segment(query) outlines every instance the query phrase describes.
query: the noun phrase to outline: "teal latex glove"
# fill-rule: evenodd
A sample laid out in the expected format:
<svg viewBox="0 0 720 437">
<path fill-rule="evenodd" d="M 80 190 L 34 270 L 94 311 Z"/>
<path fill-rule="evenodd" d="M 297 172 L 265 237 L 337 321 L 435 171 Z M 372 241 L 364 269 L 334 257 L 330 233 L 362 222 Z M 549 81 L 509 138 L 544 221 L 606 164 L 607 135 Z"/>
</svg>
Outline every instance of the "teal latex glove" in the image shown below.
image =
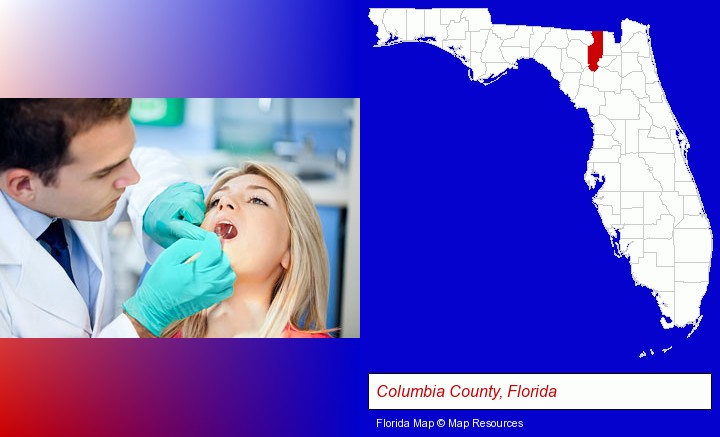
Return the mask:
<svg viewBox="0 0 720 437">
<path fill-rule="evenodd" d="M 155 198 L 148 207 L 143 217 L 143 231 L 162 247 L 166 248 L 181 238 L 202 239 L 202 231 L 198 227 L 203 221 L 205 213 L 204 192 L 199 185 L 188 182 L 181 182 L 170 186 Z"/>
<path fill-rule="evenodd" d="M 231 296 L 236 276 L 231 267 L 228 259 L 222 250 L 219 238 L 213 233 L 201 230 L 203 238 L 198 240 L 181 239 L 164 251 L 147 272 L 141 285 L 133 296 L 123 304 L 124 310 L 157 337 L 172 322 L 190 316 Z M 195 260 L 188 263 L 185 262 L 198 252 L 202 252 Z"/>
</svg>

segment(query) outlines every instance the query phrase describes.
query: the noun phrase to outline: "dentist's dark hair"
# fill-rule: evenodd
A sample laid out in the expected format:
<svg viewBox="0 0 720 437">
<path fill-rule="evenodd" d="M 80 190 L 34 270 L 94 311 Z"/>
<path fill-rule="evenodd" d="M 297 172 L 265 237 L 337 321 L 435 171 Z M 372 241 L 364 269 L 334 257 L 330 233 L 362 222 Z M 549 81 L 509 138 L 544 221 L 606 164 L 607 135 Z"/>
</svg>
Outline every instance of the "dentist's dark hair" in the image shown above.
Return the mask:
<svg viewBox="0 0 720 437">
<path fill-rule="evenodd" d="M 104 99 L 0 99 L 0 172 L 13 168 L 24 168 L 37 174 L 45 185 L 53 185 L 59 168 L 72 162 L 73 157 L 69 154 L 69 145 L 75 136 L 85 132 L 98 125 L 111 120 L 119 120 L 128 114 L 132 99 L 124 98 L 106 98 Z"/>
</svg>

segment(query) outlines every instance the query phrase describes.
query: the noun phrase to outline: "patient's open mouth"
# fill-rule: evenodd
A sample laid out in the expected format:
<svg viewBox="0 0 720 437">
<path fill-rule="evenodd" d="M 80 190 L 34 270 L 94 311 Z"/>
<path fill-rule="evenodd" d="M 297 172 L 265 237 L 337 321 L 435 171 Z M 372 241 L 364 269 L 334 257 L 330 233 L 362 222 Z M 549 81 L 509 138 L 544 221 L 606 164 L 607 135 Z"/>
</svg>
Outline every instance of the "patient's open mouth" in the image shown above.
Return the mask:
<svg viewBox="0 0 720 437">
<path fill-rule="evenodd" d="M 213 231 L 222 239 L 234 239 L 237 235 L 237 230 L 235 226 L 229 222 L 223 221 L 217 223 Z"/>
</svg>

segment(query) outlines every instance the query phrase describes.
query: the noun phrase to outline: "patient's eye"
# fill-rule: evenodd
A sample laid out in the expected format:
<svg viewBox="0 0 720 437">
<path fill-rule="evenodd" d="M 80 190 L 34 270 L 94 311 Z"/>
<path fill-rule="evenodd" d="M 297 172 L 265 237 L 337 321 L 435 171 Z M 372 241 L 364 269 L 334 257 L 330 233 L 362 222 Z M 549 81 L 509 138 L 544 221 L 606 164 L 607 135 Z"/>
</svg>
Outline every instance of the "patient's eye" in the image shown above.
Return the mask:
<svg viewBox="0 0 720 437">
<path fill-rule="evenodd" d="M 209 204 L 209 208 L 213 208 L 217 206 L 219 202 L 219 197 L 212 198 Z"/>
<path fill-rule="evenodd" d="M 265 201 L 260 198 L 256 196 L 252 196 L 250 200 L 250 203 L 258 205 L 268 206 L 268 205 Z"/>
</svg>

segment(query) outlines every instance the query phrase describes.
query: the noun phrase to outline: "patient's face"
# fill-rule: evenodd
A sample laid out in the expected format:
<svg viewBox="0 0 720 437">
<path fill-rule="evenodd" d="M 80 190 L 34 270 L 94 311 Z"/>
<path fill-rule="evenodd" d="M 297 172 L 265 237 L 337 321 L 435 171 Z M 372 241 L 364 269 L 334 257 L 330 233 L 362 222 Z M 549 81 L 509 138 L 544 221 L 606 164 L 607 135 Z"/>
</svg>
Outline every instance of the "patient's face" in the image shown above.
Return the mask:
<svg viewBox="0 0 720 437">
<path fill-rule="evenodd" d="M 220 187 L 211 197 L 202 228 L 219 233 L 224 250 L 240 282 L 256 282 L 275 281 L 289 262 L 289 250 L 290 232 L 288 222 L 288 215 L 285 203 L 278 188 L 265 177 L 256 175 L 243 175 L 232 179 Z"/>
</svg>

